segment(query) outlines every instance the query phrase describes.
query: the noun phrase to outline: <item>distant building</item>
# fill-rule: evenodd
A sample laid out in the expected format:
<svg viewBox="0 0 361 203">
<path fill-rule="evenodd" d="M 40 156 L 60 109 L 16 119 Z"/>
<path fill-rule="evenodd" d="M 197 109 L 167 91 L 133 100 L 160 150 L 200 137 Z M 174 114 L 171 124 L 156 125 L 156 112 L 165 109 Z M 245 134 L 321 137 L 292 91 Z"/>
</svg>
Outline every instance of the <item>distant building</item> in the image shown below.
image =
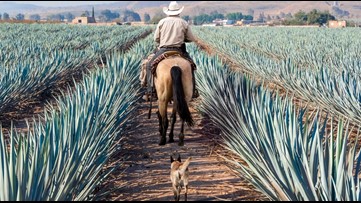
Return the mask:
<svg viewBox="0 0 361 203">
<path fill-rule="evenodd" d="M 224 20 L 223 20 L 222 24 L 225 25 L 231 25 L 235 24 L 236 21 L 234 20 L 230 20 L 226 19 Z"/>
<path fill-rule="evenodd" d="M 94 15 L 94 8 L 93 6 L 92 12 L 92 16 L 90 17 L 76 17 L 76 18 L 72 20 L 72 24 L 83 24 L 96 23 Z"/>
<path fill-rule="evenodd" d="M 333 28 L 341 28 L 346 27 L 346 21 L 344 20 L 336 21 L 338 20 L 332 20 L 328 21 L 328 27 Z"/>
<path fill-rule="evenodd" d="M 219 26 L 229 25 L 233 25 L 235 22 L 234 20 L 222 19 L 216 19 L 212 21 L 212 24 L 215 24 Z"/>
<path fill-rule="evenodd" d="M 222 26 L 220 24 L 212 23 L 210 24 L 202 24 L 202 26 Z"/>
<path fill-rule="evenodd" d="M 77 17 L 71 21 L 73 22 L 71 23 L 76 24 L 83 24 L 96 23 L 95 18 L 91 17 Z"/>
<path fill-rule="evenodd" d="M 123 25 L 121 23 L 117 22 L 99 22 L 95 23 L 91 23 L 86 25 L 97 26 L 108 26 Z"/>
<path fill-rule="evenodd" d="M 243 19 L 239 21 L 236 21 L 236 25 L 238 26 L 242 26 L 251 24 L 253 21 L 254 20 L 245 20 Z"/>
<path fill-rule="evenodd" d="M 267 22 L 262 21 L 246 20 L 242 19 L 241 21 L 236 21 L 235 25 L 238 26 L 268 26 Z"/>
<path fill-rule="evenodd" d="M 212 24 L 216 24 L 223 25 L 223 19 L 216 19 L 212 21 Z"/>
<path fill-rule="evenodd" d="M 130 24 L 134 26 L 142 26 L 146 25 L 146 23 L 142 21 L 138 22 L 131 22 Z"/>
</svg>

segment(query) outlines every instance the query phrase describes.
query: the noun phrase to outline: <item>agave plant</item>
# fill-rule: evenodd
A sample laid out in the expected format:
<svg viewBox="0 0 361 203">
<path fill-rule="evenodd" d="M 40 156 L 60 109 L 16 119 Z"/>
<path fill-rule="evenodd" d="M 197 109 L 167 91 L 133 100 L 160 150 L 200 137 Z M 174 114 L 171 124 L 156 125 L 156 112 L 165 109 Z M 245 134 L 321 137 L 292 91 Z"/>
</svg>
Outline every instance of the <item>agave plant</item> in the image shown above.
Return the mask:
<svg viewBox="0 0 361 203">
<path fill-rule="evenodd" d="M 225 147 L 236 155 L 237 159 L 224 158 L 231 163 L 236 172 L 247 179 L 259 190 L 273 200 L 292 200 L 296 201 L 305 200 L 360 200 L 360 181 L 359 177 L 361 156 L 360 152 L 356 153 L 356 145 L 352 145 L 348 150 L 347 138 L 351 132 L 343 120 L 338 121 L 336 136 L 332 125 L 334 121 L 329 122 L 332 130 L 327 130 L 327 118 L 323 122 L 318 111 L 313 116 L 306 116 L 306 109 L 297 110 L 291 103 L 292 98 L 281 99 L 277 94 L 273 94 L 259 86 L 247 77 L 235 72 L 231 72 L 227 66 L 221 64 L 216 57 L 208 57 L 196 50 L 191 53 L 198 56 L 197 63 L 198 67 L 197 76 L 199 89 L 203 99 L 202 104 L 199 109 L 210 116 L 213 121 L 221 130 L 225 143 Z"/>
<path fill-rule="evenodd" d="M 49 106 L 42 119 L 35 119 L 32 125 L 28 124 L 28 130 L 26 134 L 21 134 L 12 129 L 9 135 L 9 141 L 5 141 L 3 131 L 0 132 L 0 182 L 0 200 L 4 201 L 13 200 L 31 201 L 58 200 L 67 201 L 92 200 L 91 193 L 115 167 L 110 167 L 107 171 L 103 171 L 103 167 L 109 158 L 116 150 L 115 138 L 120 137 L 123 129 L 136 107 L 135 102 L 139 99 L 137 77 L 141 58 L 137 54 L 146 55 L 153 49 L 152 45 L 145 48 L 143 44 L 153 45 L 150 36 L 142 42 L 138 43 L 126 54 L 113 53 L 107 56 L 107 67 L 96 71 L 86 78 L 83 83 L 75 85 L 76 92 L 58 98 L 57 107 Z"/>
<path fill-rule="evenodd" d="M 195 32 L 217 52 L 230 56 L 235 64 L 242 68 L 253 75 L 279 85 L 306 101 L 316 104 L 336 116 L 343 117 L 347 117 L 353 124 L 357 124 L 361 121 L 360 88 L 361 88 L 360 75 L 360 61 L 358 55 L 360 48 L 361 41 L 356 36 L 360 34 L 360 29 L 347 29 L 347 32 L 338 30 L 332 31 L 314 28 L 307 29 L 301 28 L 256 28 L 248 29 L 224 28 L 221 33 L 217 28 L 211 29 L 202 27 L 195 29 Z"/>
<path fill-rule="evenodd" d="M 35 24 L 31 25 L 21 24 L 0 24 L 0 32 L 9 34 L 1 37 L 0 52 L 0 114 L 12 109 L 21 103 L 31 101 L 39 97 L 43 94 L 56 88 L 67 79 L 71 80 L 71 77 L 76 73 L 84 72 L 89 67 L 93 66 L 108 53 L 116 49 L 123 52 L 127 50 L 130 43 L 140 39 L 151 30 L 147 27 L 95 27 L 91 26 L 83 27 L 77 27 L 66 25 L 39 25 Z"/>
</svg>

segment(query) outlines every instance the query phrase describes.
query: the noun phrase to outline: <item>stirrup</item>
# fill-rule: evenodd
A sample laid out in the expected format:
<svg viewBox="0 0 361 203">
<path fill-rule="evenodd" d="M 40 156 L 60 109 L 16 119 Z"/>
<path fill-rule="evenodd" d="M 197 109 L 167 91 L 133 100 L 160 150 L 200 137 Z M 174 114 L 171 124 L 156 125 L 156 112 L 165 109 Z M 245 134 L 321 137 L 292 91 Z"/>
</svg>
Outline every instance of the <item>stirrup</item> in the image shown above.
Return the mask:
<svg viewBox="0 0 361 203">
<path fill-rule="evenodd" d="M 193 93 L 192 98 L 198 98 L 199 97 L 199 93 L 197 89 L 194 89 Z"/>
</svg>

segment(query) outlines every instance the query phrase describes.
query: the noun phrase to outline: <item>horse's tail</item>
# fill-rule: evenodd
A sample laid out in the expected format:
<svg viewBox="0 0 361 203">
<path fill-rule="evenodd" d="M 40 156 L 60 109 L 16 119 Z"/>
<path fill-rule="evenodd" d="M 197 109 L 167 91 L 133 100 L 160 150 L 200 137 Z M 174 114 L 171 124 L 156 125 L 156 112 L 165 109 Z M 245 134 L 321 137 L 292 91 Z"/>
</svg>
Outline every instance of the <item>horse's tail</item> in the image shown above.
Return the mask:
<svg viewBox="0 0 361 203">
<path fill-rule="evenodd" d="M 186 103 L 183 87 L 181 75 L 182 74 L 181 70 L 179 66 L 173 66 L 171 69 L 171 76 L 173 83 L 173 108 L 177 108 L 176 109 L 181 119 L 185 121 L 189 126 L 193 126 L 194 122 L 191 116 L 191 114 L 189 110 L 187 102 Z"/>
</svg>

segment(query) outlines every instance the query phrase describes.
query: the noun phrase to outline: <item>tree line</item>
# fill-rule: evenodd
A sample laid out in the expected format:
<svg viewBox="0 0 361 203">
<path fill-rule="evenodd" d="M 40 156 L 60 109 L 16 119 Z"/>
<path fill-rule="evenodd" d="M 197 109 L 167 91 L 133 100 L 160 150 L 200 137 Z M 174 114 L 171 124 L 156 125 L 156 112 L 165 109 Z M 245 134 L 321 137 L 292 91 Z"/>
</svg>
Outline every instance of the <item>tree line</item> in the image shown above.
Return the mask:
<svg viewBox="0 0 361 203">
<path fill-rule="evenodd" d="M 131 10 L 125 9 L 118 12 L 107 9 L 100 12 L 100 15 L 98 15 L 98 21 L 103 22 L 119 21 L 124 22 L 132 22 L 143 21 L 147 23 L 156 24 L 163 18 L 167 16 L 163 13 L 157 13 L 152 17 L 147 13 L 144 14 L 142 19 L 138 13 Z M 181 17 L 187 21 L 192 20 L 195 25 L 200 25 L 204 23 L 209 23 L 216 19 L 224 19 L 226 18 L 230 20 L 239 20 L 243 19 L 252 20 L 254 16 L 248 15 L 244 15 L 240 12 L 224 14 L 219 13 L 215 11 L 210 14 L 202 14 L 198 16 L 192 16 L 187 15 Z M 74 19 L 76 17 L 72 13 L 68 12 L 68 13 L 51 14 L 46 17 L 46 20 L 55 21 L 62 21 L 67 20 L 68 22 Z M 41 16 L 38 14 L 33 14 L 28 17 L 28 19 L 33 20 L 41 20 Z M 24 14 L 19 13 L 13 19 L 20 20 L 24 20 L 25 18 Z M 10 20 L 10 17 L 8 13 L 4 13 L 1 17 L 0 13 L 0 19 L 6 20 Z M 81 17 L 91 17 L 90 11 L 84 11 L 81 15 Z"/>
<path fill-rule="evenodd" d="M 192 19 L 194 25 L 200 25 L 213 22 L 213 20 L 219 19 L 222 20 L 226 19 L 229 20 L 236 21 L 244 19 L 245 20 L 253 20 L 253 16 L 251 15 L 244 15 L 240 12 L 229 13 L 225 14 L 219 13 L 216 11 L 214 11 L 209 14 L 203 14 L 196 16 L 192 17 L 188 16 L 185 16 L 184 19 L 188 20 Z"/>
<path fill-rule="evenodd" d="M 330 14 L 329 11 L 325 11 L 321 12 L 316 9 L 314 9 L 307 13 L 305 11 L 301 10 L 294 14 L 293 17 L 294 18 L 285 19 L 283 22 L 283 24 L 288 25 L 314 25 L 316 24 L 321 25 L 325 24 L 330 20 L 336 20 L 336 17 Z"/>
<path fill-rule="evenodd" d="M 106 10 L 101 11 L 99 16 L 98 17 L 99 21 L 104 22 L 110 22 L 116 20 L 127 22 L 141 21 L 141 18 L 138 13 L 126 9 L 119 12 L 113 12 L 110 10 L 106 9 Z M 51 14 L 46 17 L 46 20 L 53 21 L 62 21 L 67 20 L 68 22 L 73 20 L 75 17 L 72 13 L 68 12 L 69 13 L 65 13 Z M 9 14 L 5 12 L 1 15 L 0 13 L 0 20 L 25 20 L 25 15 L 21 13 L 17 14 L 16 16 L 11 18 Z M 33 14 L 28 17 L 29 20 L 34 20 L 36 21 L 41 20 L 41 16 L 38 14 Z M 81 15 L 81 17 L 91 17 L 91 15 L 89 11 L 84 11 Z M 145 20 L 146 20 L 150 21 L 150 17 L 148 13 L 144 16 Z"/>
<path fill-rule="evenodd" d="M 272 17 L 263 13 L 260 13 L 256 21 L 267 21 L 276 20 L 279 24 L 288 25 L 312 25 L 317 24 L 321 25 L 325 24 L 330 20 L 335 20 L 336 18 L 327 11 L 320 12 L 316 8 L 307 13 L 307 12 L 301 10 L 297 12 L 293 15 L 290 13 L 286 14 L 282 12 L 278 15 Z M 153 24 L 157 24 L 160 20 L 167 16 L 162 12 L 157 13 L 152 17 L 147 13 L 145 13 L 142 19 L 138 13 L 131 10 L 125 9 L 118 12 L 107 9 L 100 12 L 100 15 L 98 15 L 98 21 L 103 22 L 119 21 L 124 22 L 132 22 L 143 21 L 147 23 Z M 236 12 L 224 14 L 220 13 L 217 11 L 213 11 L 209 14 L 202 14 L 194 16 L 190 16 L 188 15 L 182 16 L 183 19 L 196 25 L 201 25 L 206 23 L 210 23 L 217 19 L 224 20 L 226 19 L 235 21 L 242 20 L 254 20 L 253 16 L 254 12 L 251 8 L 245 15 L 240 12 Z M 66 19 L 68 22 L 74 19 L 75 17 L 72 13 L 68 12 L 69 13 L 57 14 L 52 14 L 47 16 L 46 20 L 55 21 L 63 21 Z M 41 19 L 40 14 L 33 14 L 29 16 L 29 20 L 35 20 L 37 21 Z M 8 13 L 4 13 L 1 15 L 0 13 L 0 20 L 10 20 L 10 17 Z M 24 20 L 25 18 L 24 14 L 19 13 L 12 19 L 19 20 Z M 86 17 L 90 17 L 91 15 L 89 11 L 84 11 L 80 16 Z"/>
<path fill-rule="evenodd" d="M 252 15 L 244 15 L 240 12 L 230 13 L 224 15 L 219 13 L 215 11 L 210 14 L 202 14 L 194 17 L 184 16 L 183 18 L 187 20 L 192 19 L 195 26 L 196 25 L 200 25 L 213 22 L 213 20 L 217 19 L 224 20 L 224 19 L 236 21 L 241 20 L 254 20 L 262 22 L 271 21 L 277 21 L 281 24 L 286 25 L 321 25 L 325 24 L 330 20 L 336 20 L 336 17 L 330 14 L 329 11 L 325 11 L 321 12 L 316 9 L 314 9 L 307 13 L 307 12 L 301 10 L 297 12 L 293 15 L 290 13 L 286 13 L 280 12 L 280 15 L 272 16 L 268 15 L 266 16 L 262 11 L 256 20 Z"/>
</svg>

